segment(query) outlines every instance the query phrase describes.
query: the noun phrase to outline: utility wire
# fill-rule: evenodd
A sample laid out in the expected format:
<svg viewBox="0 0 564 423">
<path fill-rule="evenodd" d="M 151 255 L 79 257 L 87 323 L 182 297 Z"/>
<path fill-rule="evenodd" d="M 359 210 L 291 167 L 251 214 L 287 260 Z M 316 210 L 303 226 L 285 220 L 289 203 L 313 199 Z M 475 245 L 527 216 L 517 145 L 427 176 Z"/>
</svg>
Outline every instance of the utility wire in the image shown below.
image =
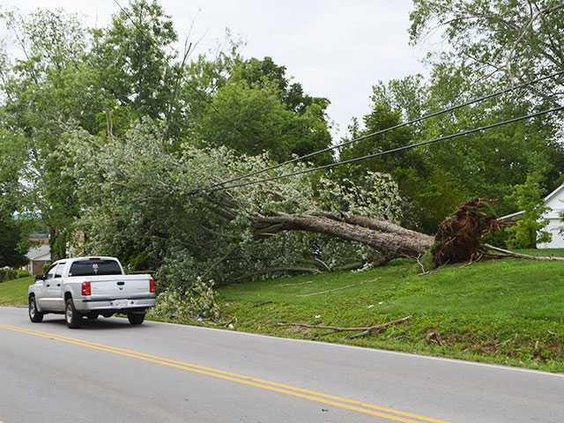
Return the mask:
<svg viewBox="0 0 564 423">
<path fill-rule="evenodd" d="M 272 166 L 267 167 L 220 182 L 206 189 L 194 190 L 193 193 L 200 191 L 211 192 L 275 180 L 339 166 L 345 164 L 353 163 L 384 155 L 439 142 L 457 137 L 463 136 L 542 115 L 562 110 L 564 107 L 559 107 L 531 114 L 470 130 L 464 131 L 430 140 L 364 156 L 350 159 L 269 178 L 265 178 L 244 183 L 226 186 L 229 182 L 234 182 L 264 173 L 305 159 L 368 139 L 406 126 L 415 124 L 427 119 L 458 110 L 459 109 L 474 104 L 550 79 L 563 75 L 564 71 L 555 73 L 511 86 L 505 89 L 441 110 L 427 114 L 415 119 L 364 135 L 355 139 L 340 143 L 331 146 Z M 246 136 L 232 120 L 228 118 L 212 104 L 208 102 L 209 106 L 221 117 L 227 121 L 240 135 Z M 144 32 L 142 28 L 136 23 L 130 14 L 117 0 L 113 0 L 139 32 Z M 199 90 L 187 84 L 189 88 L 204 100 L 209 100 Z"/>
<path fill-rule="evenodd" d="M 234 182 L 264 173 L 265 172 L 279 168 L 283 166 L 315 156 L 341 147 L 350 145 L 406 126 L 415 124 L 427 119 L 458 110 L 458 109 L 502 95 L 543 81 L 549 79 L 557 77 L 564 74 L 564 70 L 556 73 L 512 86 L 502 90 L 477 98 L 468 101 L 445 109 L 427 114 L 415 119 L 364 135 L 355 139 L 333 145 L 329 147 L 286 161 L 251 172 L 214 184 L 211 188 L 222 186 L 228 183 Z"/>
<path fill-rule="evenodd" d="M 422 142 L 411 144 L 383 151 L 328 164 L 276 176 L 232 185 L 218 187 L 214 186 L 209 189 L 201 190 L 208 193 L 257 184 L 309 173 L 319 170 L 332 168 L 338 166 L 365 161 L 373 158 L 403 151 L 429 145 L 436 144 L 448 140 L 488 130 L 513 123 L 556 112 L 563 110 L 564 106 L 560 106 L 554 108 L 548 109 L 498 122 L 491 124 L 468 130 L 461 131 Z"/>
</svg>

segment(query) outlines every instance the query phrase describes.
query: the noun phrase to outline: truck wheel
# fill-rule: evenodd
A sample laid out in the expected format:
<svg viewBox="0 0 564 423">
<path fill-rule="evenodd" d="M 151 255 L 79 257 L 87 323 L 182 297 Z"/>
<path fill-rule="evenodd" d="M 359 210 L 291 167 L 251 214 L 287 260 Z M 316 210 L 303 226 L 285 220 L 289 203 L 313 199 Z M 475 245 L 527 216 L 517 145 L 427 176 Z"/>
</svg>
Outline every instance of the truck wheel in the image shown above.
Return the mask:
<svg viewBox="0 0 564 423">
<path fill-rule="evenodd" d="M 145 313 L 133 313 L 131 312 L 127 314 L 128 319 L 131 325 L 141 325 L 143 322 L 145 317 Z"/>
<path fill-rule="evenodd" d="M 44 315 L 44 314 L 38 311 L 37 308 L 35 298 L 32 294 L 29 298 L 29 305 L 28 309 L 30 321 L 36 323 L 42 322 Z"/>
<path fill-rule="evenodd" d="M 68 298 L 65 303 L 65 319 L 68 327 L 72 329 L 76 328 L 80 328 L 82 323 L 82 317 L 77 311 L 74 306 L 73 302 L 71 298 Z"/>
</svg>

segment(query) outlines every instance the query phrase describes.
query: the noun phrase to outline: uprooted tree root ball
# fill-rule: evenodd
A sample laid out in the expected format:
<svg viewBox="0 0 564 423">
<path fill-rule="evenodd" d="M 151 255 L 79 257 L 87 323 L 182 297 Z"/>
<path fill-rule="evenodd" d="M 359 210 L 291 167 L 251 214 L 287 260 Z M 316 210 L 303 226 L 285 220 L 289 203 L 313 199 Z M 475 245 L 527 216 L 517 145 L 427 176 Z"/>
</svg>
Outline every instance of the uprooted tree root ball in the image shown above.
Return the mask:
<svg viewBox="0 0 564 423">
<path fill-rule="evenodd" d="M 441 223 L 435 236 L 435 242 L 432 248 L 433 261 L 436 266 L 452 263 L 468 262 L 475 259 L 486 250 L 482 245 L 482 240 L 484 236 L 499 229 L 500 225 L 495 212 L 490 201 L 481 198 L 477 198 L 463 204 L 456 212 Z"/>
</svg>

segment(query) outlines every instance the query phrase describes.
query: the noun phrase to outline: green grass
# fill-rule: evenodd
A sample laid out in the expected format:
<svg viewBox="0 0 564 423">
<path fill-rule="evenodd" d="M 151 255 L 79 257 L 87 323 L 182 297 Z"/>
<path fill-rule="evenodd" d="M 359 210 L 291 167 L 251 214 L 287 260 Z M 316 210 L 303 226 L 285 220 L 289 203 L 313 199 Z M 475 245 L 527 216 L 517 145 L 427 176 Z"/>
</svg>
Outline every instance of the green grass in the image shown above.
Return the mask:
<svg viewBox="0 0 564 423">
<path fill-rule="evenodd" d="M 397 260 L 386 266 L 359 273 L 345 272 L 310 275 L 233 285 L 220 288 L 219 294 L 224 321 L 233 321 L 236 330 L 295 338 L 309 339 L 480 361 L 506 364 L 564 373 L 564 263 L 510 259 L 444 267 L 425 275 L 417 275 L 418 267 L 413 261 Z M 414 316 L 407 322 L 390 328 L 382 333 L 352 340 L 346 338 L 346 333 L 328 334 L 324 331 L 280 326 L 284 322 L 349 326 L 373 325 L 408 315 Z M 0 283 L 0 305 L 26 305 L 27 286 L 32 283 L 32 277 Z M 522 252 L 546 255 L 564 255 L 564 249 Z M 440 343 L 428 335 L 433 332 L 440 334 Z"/>
<path fill-rule="evenodd" d="M 27 300 L 28 286 L 33 283 L 33 277 L 27 277 L 1 282 L 0 283 L 0 306 L 13 305 L 27 305 Z"/>
<path fill-rule="evenodd" d="M 309 339 L 499 363 L 560 372 L 564 372 L 564 263 L 507 259 L 495 261 L 445 267 L 419 277 L 415 263 L 405 260 L 397 261 L 387 266 L 359 273 L 346 272 L 297 277 L 227 286 L 219 290 L 226 321 L 234 318 L 237 330 L 288 337 Z M 289 322 L 343 326 L 363 326 L 376 324 L 409 315 L 413 316 L 407 323 L 391 327 L 383 333 L 350 340 L 345 333 L 328 334 L 321 330 L 279 326 L 278 323 Z M 435 336 L 430 336 L 431 331 L 438 333 L 441 340 L 438 344 Z"/>
</svg>

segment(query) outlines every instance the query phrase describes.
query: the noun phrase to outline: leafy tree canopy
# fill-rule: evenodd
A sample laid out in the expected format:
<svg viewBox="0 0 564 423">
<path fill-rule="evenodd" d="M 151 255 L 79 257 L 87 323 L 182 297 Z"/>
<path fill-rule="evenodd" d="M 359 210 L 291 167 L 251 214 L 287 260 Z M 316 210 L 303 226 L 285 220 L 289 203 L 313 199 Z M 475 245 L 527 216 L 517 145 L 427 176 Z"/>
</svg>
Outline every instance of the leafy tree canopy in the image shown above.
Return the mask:
<svg viewBox="0 0 564 423">
<path fill-rule="evenodd" d="M 436 52 L 437 62 L 443 62 L 446 58 L 468 68 L 468 73 L 474 81 L 488 79 L 505 83 L 516 78 L 527 80 L 540 75 L 547 75 L 564 69 L 564 4 L 558 0 L 415 0 L 411 18 L 410 36 L 415 44 L 434 31 L 440 30 L 452 49 L 451 53 Z M 545 101 L 555 102 L 561 90 L 562 79 L 548 82 L 535 91 L 535 95 Z"/>
</svg>

